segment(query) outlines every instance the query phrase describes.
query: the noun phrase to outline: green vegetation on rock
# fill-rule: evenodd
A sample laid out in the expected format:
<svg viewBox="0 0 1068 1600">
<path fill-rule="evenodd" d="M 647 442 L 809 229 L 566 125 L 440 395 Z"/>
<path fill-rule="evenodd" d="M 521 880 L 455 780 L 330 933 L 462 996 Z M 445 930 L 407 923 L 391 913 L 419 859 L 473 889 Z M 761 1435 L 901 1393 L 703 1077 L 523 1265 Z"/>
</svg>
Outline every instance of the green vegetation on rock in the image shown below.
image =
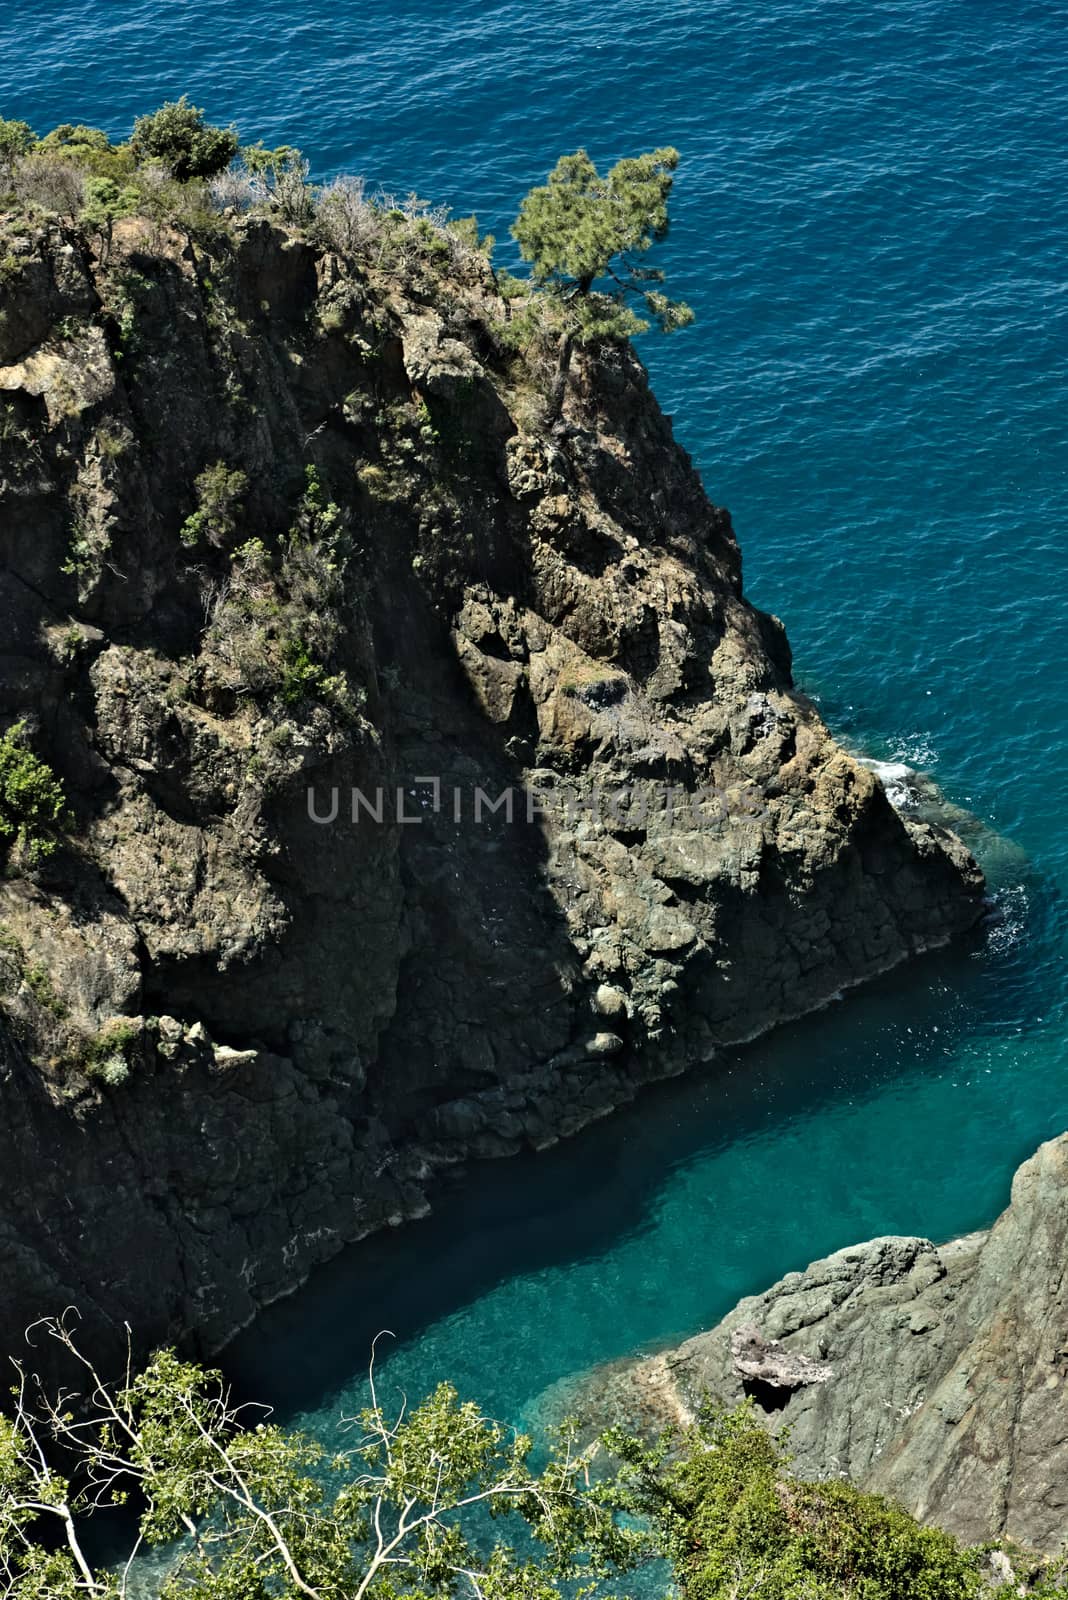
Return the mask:
<svg viewBox="0 0 1068 1600">
<path fill-rule="evenodd" d="M 984 1572 L 984 1552 L 963 1548 L 949 1533 L 922 1525 L 892 1501 L 859 1490 L 843 1479 L 809 1483 L 792 1475 L 784 1444 L 771 1437 L 747 1404 L 728 1414 L 707 1412 L 677 1440 L 649 1447 L 615 1430 L 604 1441 L 625 1464 L 620 1482 L 626 1487 L 620 1503 L 652 1525 L 658 1550 L 670 1561 L 684 1600 L 734 1600 L 746 1594 L 765 1600 L 971 1600 L 994 1592 Z"/>
<path fill-rule="evenodd" d="M 180 535 L 182 544 L 193 549 L 204 540 L 218 547 L 224 547 L 237 530 L 241 501 L 248 488 L 248 480 L 245 473 L 237 469 L 230 469 L 220 460 L 199 474 L 195 481 L 197 508 L 184 522 Z"/>
<path fill-rule="evenodd" d="M 584 149 L 560 158 L 545 185 L 536 187 L 525 198 L 512 231 L 531 270 L 534 283 L 552 292 L 563 324 L 555 401 L 559 407 L 574 343 L 628 338 L 654 323 L 664 332 L 692 323 L 694 313 L 685 303 L 669 299 L 656 285 L 664 283 L 664 271 L 633 260 L 667 237 L 669 223 L 667 205 L 679 156 L 675 149 L 667 147 L 617 162 L 603 177 Z M 631 303 L 639 302 L 647 317 L 641 317 Z"/>
<path fill-rule="evenodd" d="M 1026 1592 L 1050 1600 L 1068 1596 L 1052 1567 L 1035 1573 L 1031 1589 L 1021 1588 L 1012 1563 L 919 1524 L 897 1506 L 838 1481 L 807 1483 L 792 1477 L 783 1450 L 745 1406 L 646 1445 L 618 1429 L 583 1447 L 574 1421 L 563 1424 L 535 1453 L 534 1441 L 483 1416 L 444 1382 L 422 1403 L 389 1416 L 380 1402 L 371 1364 L 371 1404 L 351 1423 L 350 1441 L 331 1453 L 319 1440 L 274 1425 L 263 1407 L 234 1404 L 222 1377 L 163 1350 L 138 1374 L 109 1385 L 81 1352 L 64 1321 L 36 1325 L 83 1373 L 84 1383 L 58 1400 L 16 1360 L 13 1417 L 0 1421 L 0 1574 L 5 1594 L 25 1600 L 116 1599 L 119 1572 L 94 1568 L 85 1548 L 85 1522 L 102 1509 L 137 1504 L 140 1523 L 134 1547 L 164 1547 L 160 1600 L 460 1600 L 557 1600 L 561 1594 L 610 1595 L 621 1577 L 652 1557 L 668 1560 L 680 1600 L 977 1600 Z"/>
<path fill-rule="evenodd" d="M 60 833 L 67 824 L 67 806 L 63 786 L 48 765 L 35 756 L 29 746 L 25 723 L 21 721 L 12 725 L 0 739 L 0 845 L 13 846 L 32 863 L 39 862 L 54 853 Z"/>
<path fill-rule="evenodd" d="M 226 169 L 238 151 L 238 136 L 234 130 L 206 124 L 202 110 L 192 105 L 184 95 L 176 102 L 168 102 L 157 111 L 136 120 L 131 145 L 135 155 L 161 161 L 178 181 L 210 178 Z"/>
<path fill-rule="evenodd" d="M 99 236 L 101 243 L 101 256 L 105 262 L 111 247 L 114 224 L 117 220 L 135 214 L 139 201 L 139 192 L 131 185 L 120 186 L 115 180 L 107 177 L 95 177 L 87 180 L 85 200 L 79 219 L 83 226 Z"/>
<path fill-rule="evenodd" d="M 134 1047 L 140 1038 L 141 1028 L 139 1021 L 117 1016 L 105 1024 L 95 1036 L 85 1042 L 80 1053 L 74 1051 L 72 1064 L 79 1068 L 91 1079 L 95 1079 L 109 1087 L 117 1087 L 127 1081 L 130 1075 L 130 1058 Z"/>
<path fill-rule="evenodd" d="M 455 218 L 412 193 L 404 198 L 369 192 L 362 179 L 339 178 L 322 187 L 311 181 L 308 162 L 294 145 L 240 144 L 236 130 L 206 123 L 203 111 L 183 97 L 137 119 L 129 141 L 115 144 L 103 130 L 65 123 L 38 139 L 26 123 L 0 120 L 0 202 L 30 213 L 54 214 L 79 224 L 98 239 L 101 264 L 107 264 L 116 222 L 138 216 L 159 230 L 171 225 L 204 244 L 242 216 L 267 215 L 424 293 L 447 274 L 487 276 L 494 240 L 481 234 L 476 217 Z M 653 323 L 666 332 L 692 321 L 692 309 L 662 293 L 663 272 L 639 259 L 668 235 L 667 205 L 679 153 L 667 147 L 619 161 L 602 177 L 584 150 L 560 158 L 547 180 L 524 199 L 513 232 L 532 271 L 525 281 L 502 272 L 488 280 L 506 306 L 521 302 L 497 323 L 495 331 L 505 349 L 536 353 L 548 339 L 555 352 L 549 383 L 550 418 L 559 413 L 575 346 L 623 341 Z M 333 306 L 322 313 L 323 330 L 343 329 L 344 313 Z"/>
<path fill-rule="evenodd" d="M 316 700 L 347 720 L 357 714 L 359 697 L 334 662 L 343 635 L 348 599 L 344 582 L 350 547 L 348 528 L 339 506 L 328 499 L 316 468 L 308 465 L 290 531 L 272 550 L 260 539 L 247 540 L 234 553 L 229 579 L 212 611 L 205 638 L 215 660 L 235 690 L 249 690 L 288 709 Z M 197 477 L 200 510 L 187 520 L 182 531 L 182 541 L 191 546 L 203 536 L 220 545 L 236 527 L 236 504 L 247 486 L 245 476 L 218 463 Z"/>
<path fill-rule="evenodd" d="M 241 150 L 241 163 L 248 178 L 249 194 L 262 196 L 284 221 L 296 226 L 305 226 L 313 220 L 315 213 L 313 189 L 309 182 L 309 164 L 295 147 L 284 145 L 271 149 L 258 142 Z"/>
</svg>

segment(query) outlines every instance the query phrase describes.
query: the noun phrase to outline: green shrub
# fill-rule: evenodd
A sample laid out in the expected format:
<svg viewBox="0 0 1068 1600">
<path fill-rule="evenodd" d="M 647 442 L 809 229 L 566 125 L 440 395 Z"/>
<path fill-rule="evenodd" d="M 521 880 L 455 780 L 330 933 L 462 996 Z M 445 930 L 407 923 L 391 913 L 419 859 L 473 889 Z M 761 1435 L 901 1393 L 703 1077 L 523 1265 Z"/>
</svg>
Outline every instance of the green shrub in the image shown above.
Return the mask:
<svg viewBox="0 0 1068 1600">
<path fill-rule="evenodd" d="M 282 648 L 282 673 L 278 694 L 286 707 L 293 707 L 306 698 L 315 698 L 326 676 L 324 667 L 312 657 L 305 643 L 295 636 L 284 640 Z"/>
<path fill-rule="evenodd" d="M 240 502 L 248 488 L 248 478 L 242 471 L 228 468 L 224 462 L 219 461 L 199 474 L 194 483 L 198 509 L 186 519 L 180 532 L 181 543 L 188 548 L 194 548 L 204 539 L 218 548 L 227 544 L 236 531 L 240 510 Z"/>
<path fill-rule="evenodd" d="M 102 153 L 115 149 L 107 135 L 103 130 L 84 125 L 61 124 L 47 134 L 40 142 L 40 149 L 47 150 L 62 149 Z"/>
<path fill-rule="evenodd" d="M 76 1063 L 89 1078 L 99 1081 L 110 1087 L 118 1087 L 130 1077 L 132 1050 L 140 1036 L 139 1023 L 119 1016 L 108 1021 L 94 1037 L 86 1042 Z"/>
<path fill-rule="evenodd" d="M 67 805 L 62 785 L 48 765 L 37 758 L 27 745 L 25 722 L 13 724 L 0 740 L 0 842 L 15 846 L 33 864 L 49 856 L 56 850 L 58 833 L 68 825 Z"/>
<path fill-rule="evenodd" d="M 290 540 L 306 543 L 324 541 L 332 544 L 341 518 L 340 508 L 334 501 L 328 501 L 317 468 L 310 464 L 305 467 L 305 487 L 298 504 Z"/>
<path fill-rule="evenodd" d="M 83 125 L 63 124 L 52 130 L 34 147 L 33 160 L 41 163 L 58 162 L 71 166 L 88 177 L 108 179 L 120 186 L 129 182 L 135 174 L 136 162 L 129 144 L 115 145 L 103 130 Z"/>
<path fill-rule="evenodd" d="M 68 1007 L 56 991 L 49 971 L 40 959 L 29 963 L 21 941 L 5 924 L 0 924 L 0 995 L 12 995 L 21 985 L 26 987 L 40 1011 L 48 1013 L 56 1020 L 67 1017 Z"/>
<path fill-rule="evenodd" d="M 206 649 L 223 681 L 241 692 L 258 694 L 284 714 L 309 699 L 326 705 L 340 720 L 355 720 L 366 697 L 341 668 L 339 656 L 350 618 L 345 572 L 350 548 L 345 516 L 338 504 L 329 498 L 315 466 L 308 466 L 289 532 L 271 550 L 259 539 L 247 540 L 235 550 L 229 579 L 212 609 L 205 637 Z"/>
<path fill-rule="evenodd" d="M 477 216 L 472 214 L 468 216 L 449 219 L 446 225 L 448 230 L 464 247 L 473 252 L 477 252 L 485 257 L 487 261 L 491 259 L 496 241 L 492 234 L 481 235 Z"/>
<path fill-rule="evenodd" d="M 114 224 L 118 220 L 136 214 L 139 202 L 139 191 L 132 185 L 120 186 L 113 178 L 96 176 L 89 179 L 85 188 L 84 204 L 79 216 L 82 225 L 99 236 L 101 243 L 101 254 L 105 262 L 110 249 Z"/>
<path fill-rule="evenodd" d="M 44 964 L 38 961 L 27 968 L 24 973 L 24 979 L 39 1007 L 57 1017 L 64 1017 L 67 1012 L 67 1006 L 56 992 L 51 976 Z"/>
<path fill-rule="evenodd" d="M 659 1547 L 672 1565 L 683 1600 L 727 1600 L 743 1594 L 760 1595 L 761 1600 L 976 1600 L 985 1593 L 979 1551 L 966 1550 L 942 1530 L 922 1526 L 898 1505 L 839 1480 L 810 1483 L 794 1477 L 782 1445 L 765 1431 L 748 1405 L 726 1415 L 707 1414 L 682 1436 L 681 1449 L 669 1458 L 663 1446 L 651 1450 L 618 1432 L 606 1440 L 624 1462 L 632 1486 L 627 1508 L 651 1520 Z"/>
<path fill-rule="evenodd" d="M 1049 1571 L 1039 1577 L 1027 1590 L 1028 1600 L 1068 1600 L 1068 1566 L 1063 1559 L 1058 1559 Z"/>
<path fill-rule="evenodd" d="M 208 179 L 226 170 L 239 149 L 236 131 L 206 124 L 202 110 L 189 103 L 184 95 L 176 102 L 168 102 L 155 112 L 136 120 L 131 145 L 137 159 L 149 158 L 164 163 L 176 180 Z"/>
<path fill-rule="evenodd" d="M 130 433 L 106 427 L 101 427 L 96 434 L 96 445 L 102 458 L 113 461 L 121 457 L 132 442 L 132 437 Z"/>
<path fill-rule="evenodd" d="M 241 160 L 250 181 L 251 192 L 270 205 L 284 221 L 300 226 L 309 224 L 314 216 L 314 191 L 309 182 L 309 165 L 298 149 L 284 144 L 272 150 L 259 142 L 241 150 Z"/>
<path fill-rule="evenodd" d="M 0 119 L 0 171 L 10 173 L 18 159 L 28 153 L 35 141 L 33 131 L 27 123 L 21 121 Z"/>
<path fill-rule="evenodd" d="M 276 1426 L 260 1407 L 234 1404 L 222 1373 L 184 1364 L 173 1351 L 159 1351 L 145 1370 L 109 1382 L 79 1345 L 67 1318 L 37 1322 L 34 1331 L 80 1364 L 87 1377 L 77 1407 L 14 1361 L 20 1403 L 0 1419 L 0 1565 L 17 1579 L 4 1593 L 42 1600 L 118 1595 L 113 1573 L 92 1570 L 82 1544 L 89 1515 L 103 1511 L 111 1537 L 86 1546 L 116 1549 L 115 1536 L 127 1536 L 133 1555 L 156 1548 L 163 1588 L 142 1572 L 152 1592 L 178 1600 L 292 1600 L 363 1595 L 368 1600 L 582 1600 L 641 1593 L 738 1600 L 987 1600 L 1029 1593 L 1037 1600 L 1066 1600 L 1063 1588 L 984 1585 L 980 1551 L 963 1552 L 951 1537 L 921 1527 L 885 1501 L 836 1484 L 802 1484 L 789 1474 L 779 1449 L 745 1410 L 686 1431 L 681 1457 L 619 1437 L 622 1476 L 603 1473 L 598 1445 L 579 1448 L 576 1423 L 565 1423 L 540 1444 L 490 1419 L 444 1383 L 419 1405 L 384 1411 L 371 1371 L 371 1405 L 358 1414 L 355 1446 L 332 1453 L 314 1437 Z M 625 1576 L 666 1545 L 676 1571 L 670 1588 L 654 1570 L 632 1584 Z M 111 1070 L 117 1083 L 127 1070 L 128 1039 Z M 139 1026 L 117 1017 L 103 1034 Z M 632 1525 L 635 1509 L 650 1531 Z"/>
</svg>

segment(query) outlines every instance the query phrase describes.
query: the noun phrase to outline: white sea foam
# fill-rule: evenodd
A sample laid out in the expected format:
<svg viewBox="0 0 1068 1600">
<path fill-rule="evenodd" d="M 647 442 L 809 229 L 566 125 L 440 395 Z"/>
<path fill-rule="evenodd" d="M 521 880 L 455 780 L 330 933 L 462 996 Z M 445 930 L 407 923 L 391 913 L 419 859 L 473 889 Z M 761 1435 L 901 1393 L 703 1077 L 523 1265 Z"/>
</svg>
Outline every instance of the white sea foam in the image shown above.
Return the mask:
<svg viewBox="0 0 1068 1600">
<path fill-rule="evenodd" d="M 907 808 L 915 804 L 916 796 L 915 780 L 918 776 L 913 768 L 902 762 L 884 762 L 871 759 L 863 759 L 862 763 L 875 773 L 882 783 L 888 798 L 893 806 L 898 809 Z"/>
<path fill-rule="evenodd" d="M 939 755 L 929 736 L 923 732 L 902 736 L 893 743 L 890 750 L 893 763 L 903 763 L 913 768 L 928 769 L 938 765 Z"/>
<path fill-rule="evenodd" d="M 992 908 L 989 920 L 986 944 L 987 952 L 995 954 L 1003 954 L 1021 942 L 1026 934 L 1029 911 L 1029 901 L 1025 887 L 1021 883 L 998 890 L 993 897 Z"/>
</svg>

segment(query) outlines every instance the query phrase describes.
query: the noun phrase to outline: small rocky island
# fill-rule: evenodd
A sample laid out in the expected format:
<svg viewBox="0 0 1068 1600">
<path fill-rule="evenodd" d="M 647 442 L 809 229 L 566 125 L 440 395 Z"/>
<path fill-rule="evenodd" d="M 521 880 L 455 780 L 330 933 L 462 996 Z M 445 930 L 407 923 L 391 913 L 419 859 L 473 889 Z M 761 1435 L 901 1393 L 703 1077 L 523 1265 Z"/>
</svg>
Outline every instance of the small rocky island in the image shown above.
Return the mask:
<svg viewBox="0 0 1068 1600">
<path fill-rule="evenodd" d="M 641 1084 L 708 1058 L 969 929 L 983 910 L 981 873 L 953 833 L 897 812 L 876 775 L 842 749 L 794 683 L 783 626 L 747 603 L 729 515 L 711 504 L 628 346 L 577 349 L 562 406 L 552 402 L 552 354 L 509 333 L 524 304 L 495 274 L 476 234 L 420 212 L 374 210 L 352 188 L 302 223 L 236 211 L 178 221 L 147 203 L 92 226 L 24 210 L 0 217 L 0 716 L 4 730 L 56 776 L 70 809 L 60 847 L 35 863 L 12 851 L 0 890 L 0 1346 L 14 1349 L 29 1318 L 77 1303 L 102 1351 L 128 1319 L 143 1347 L 166 1339 L 210 1351 L 350 1240 L 426 1210 L 428 1181 L 446 1165 L 553 1142 L 634 1095 Z M 947 1257 L 917 1243 L 880 1245 L 829 1270 L 825 1314 L 865 1276 L 911 1318 L 956 1286 L 968 1248 Z M 867 1442 L 833 1433 L 841 1376 L 797 1388 L 793 1410 L 823 1407 L 844 1463 L 864 1475 L 896 1418 L 889 1410 Z M 915 1403 L 916 1362 L 884 1375 L 892 1407 Z M 786 1335 L 796 1290 L 767 1303 L 773 1336 Z M 917 1354 L 950 1333 L 910 1333 Z"/>
</svg>

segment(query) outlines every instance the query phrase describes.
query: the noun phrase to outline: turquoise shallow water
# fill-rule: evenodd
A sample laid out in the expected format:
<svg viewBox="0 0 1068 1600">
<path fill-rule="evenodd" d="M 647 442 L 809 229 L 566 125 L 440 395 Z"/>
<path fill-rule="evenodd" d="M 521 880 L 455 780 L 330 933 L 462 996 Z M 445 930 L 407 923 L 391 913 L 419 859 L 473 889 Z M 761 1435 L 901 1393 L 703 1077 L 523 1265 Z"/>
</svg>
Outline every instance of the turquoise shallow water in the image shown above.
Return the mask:
<svg viewBox="0 0 1068 1600">
<path fill-rule="evenodd" d="M 927 961 L 691 1079 L 662 1087 L 568 1146 L 481 1172 L 425 1223 L 358 1248 L 269 1315 L 231 1353 L 244 1384 L 324 1429 L 363 1371 L 370 1336 L 385 1325 L 398 1334 L 388 1374 L 413 1395 L 445 1375 L 502 1415 L 525 1416 L 555 1378 L 706 1325 L 743 1293 L 845 1242 L 892 1230 L 946 1237 L 988 1222 L 1004 1203 L 1013 1166 L 1043 1138 L 1068 1127 L 1064 793 L 1064 650 L 1068 639 L 1067 175 L 1062 147 L 1068 85 L 1065 0 L 666 0 L 666 4 L 347 0 L 244 6 L 231 0 L 10 0 L 0 19 L 0 113 L 45 126 L 79 118 L 125 134 L 135 113 L 183 90 L 251 137 L 299 142 L 321 175 L 343 169 L 471 211 L 502 236 L 521 196 L 562 151 L 585 143 L 601 161 L 669 140 L 684 152 L 664 265 L 699 315 L 693 330 L 643 347 L 659 394 L 714 497 L 732 508 L 744 549 L 749 593 L 786 619 L 802 681 L 843 736 L 877 754 L 918 763 L 1010 842 L 984 844 L 1002 918 L 975 946 Z"/>
</svg>

